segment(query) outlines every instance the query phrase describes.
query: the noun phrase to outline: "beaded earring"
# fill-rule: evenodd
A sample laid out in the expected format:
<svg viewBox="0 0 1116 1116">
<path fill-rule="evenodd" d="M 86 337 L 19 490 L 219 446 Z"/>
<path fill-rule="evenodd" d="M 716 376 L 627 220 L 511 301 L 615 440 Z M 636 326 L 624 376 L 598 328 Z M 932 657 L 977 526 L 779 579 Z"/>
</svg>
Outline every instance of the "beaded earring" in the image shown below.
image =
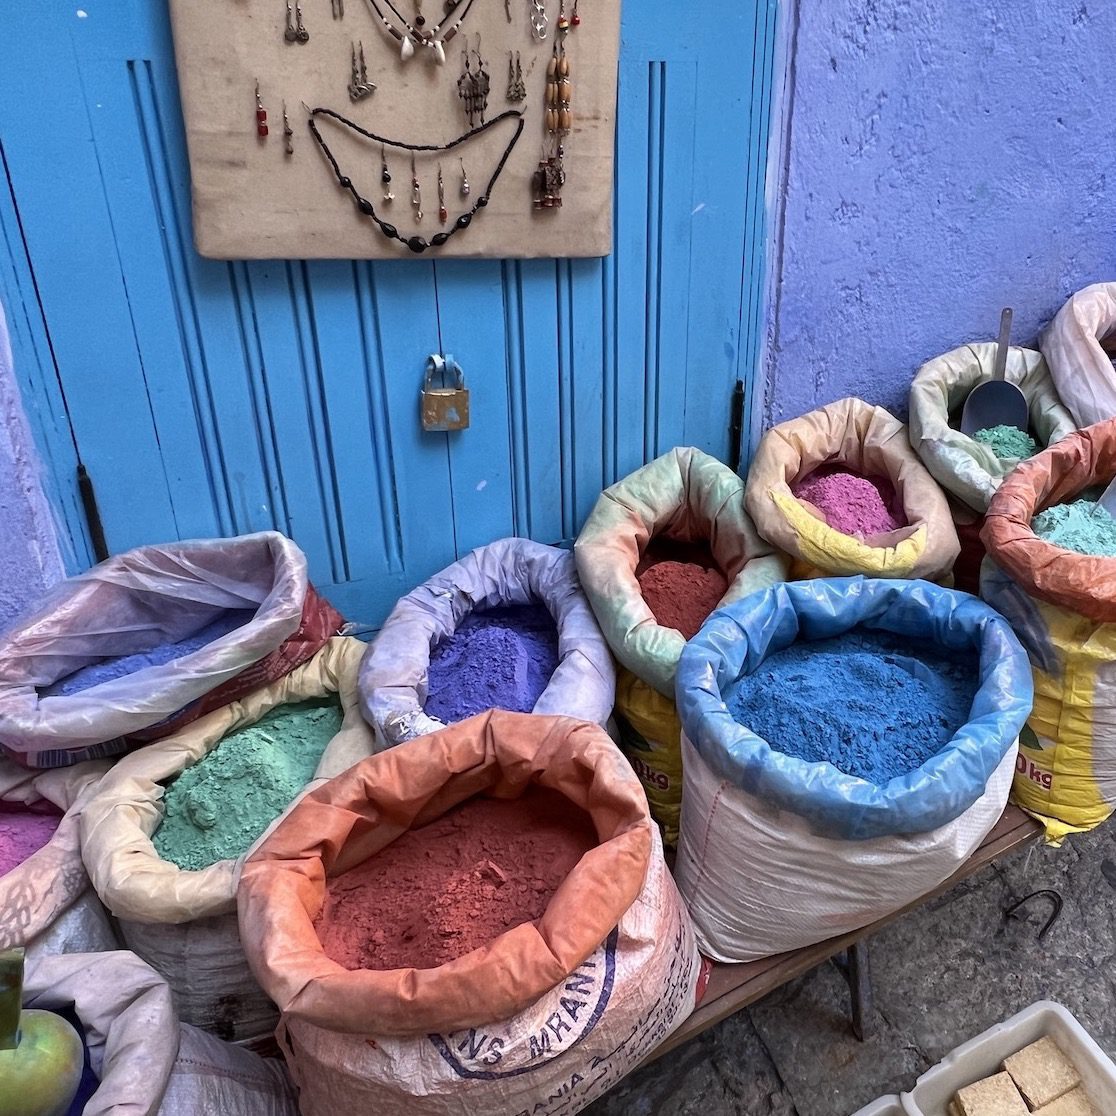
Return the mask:
<svg viewBox="0 0 1116 1116">
<path fill-rule="evenodd" d="M 384 187 L 383 201 L 390 204 L 394 200 L 395 196 L 390 187 L 391 180 L 391 176 L 386 159 L 385 145 L 381 144 L 381 156 L 382 162 L 381 177 L 381 181 Z"/>
</svg>

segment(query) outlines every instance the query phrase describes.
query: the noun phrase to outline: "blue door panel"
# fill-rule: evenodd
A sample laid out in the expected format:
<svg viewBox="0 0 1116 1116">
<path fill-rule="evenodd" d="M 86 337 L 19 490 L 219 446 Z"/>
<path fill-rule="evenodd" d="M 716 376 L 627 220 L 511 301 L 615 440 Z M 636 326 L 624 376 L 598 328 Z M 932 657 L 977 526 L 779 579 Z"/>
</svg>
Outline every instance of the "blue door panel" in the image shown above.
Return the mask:
<svg viewBox="0 0 1116 1116">
<path fill-rule="evenodd" d="M 75 569 L 92 559 L 74 477 L 79 457 L 93 477 L 110 550 L 173 538 L 277 529 L 293 536 L 307 554 L 313 580 L 351 617 L 379 624 L 399 594 L 472 547 L 509 533 L 568 543 L 603 487 L 674 444 L 693 444 L 727 457 L 730 397 L 738 377 L 750 387 L 762 333 L 764 198 L 777 0 L 748 0 L 733 7 L 702 0 L 686 9 L 687 24 L 716 29 L 716 40 L 679 31 L 677 4 L 630 0 L 623 10 L 615 178 L 614 253 L 601 261 L 206 261 L 192 249 L 189 181 L 166 0 L 90 0 L 82 7 L 16 0 L 0 45 L 0 90 L 14 106 L 35 89 L 35 127 L 14 111 L 0 119 L 0 151 L 9 184 L 0 194 L 0 290 L 10 322 L 16 365 Z M 450 351 L 464 368 L 471 394 L 471 427 L 455 434 L 422 432 L 418 394 L 426 356 Z"/>
</svg>

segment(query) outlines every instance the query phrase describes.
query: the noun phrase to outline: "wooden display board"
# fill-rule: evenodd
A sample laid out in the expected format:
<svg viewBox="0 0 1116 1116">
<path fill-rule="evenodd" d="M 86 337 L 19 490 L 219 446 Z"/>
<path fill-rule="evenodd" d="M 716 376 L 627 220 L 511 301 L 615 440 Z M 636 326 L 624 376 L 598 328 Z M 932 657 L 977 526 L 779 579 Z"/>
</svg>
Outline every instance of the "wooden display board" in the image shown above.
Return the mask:
<svg viewBox="0 0 1116 1116">
<path fill-rule="evenodd" d="M 173 0 L 170 4 L 192 179 L 194 234 L 199 253 L 211 258 L 414 258 L 407 244 L 385 235 L 361 202 L 406 239 L 452 232 L 458 217 L 472 210 L 511 145 L 487 204 L 440 246 L 430 245 L 422 257 L 590 257 L 611 252 L 613 166 L 620 0 L 542 0 L 462 0 L 447 13 L 442 0 L 300 0 L 305 42 L 297 38 L 299 11 L 292 0 L 293 41 L 287 34 L 287 0 L 235 0 L 221 5 Z M 411 152 L 369 139 L 357 129 L 403 144 L 443 146 L 472 131 L 458 90 L 468 44 L 470 73 L 477 69 L 479 54 L 491 81 L 484 121 L 514 112 L 446 151 L 415 152 L 415 173 L 420 185 L 422 221 L 412 203 Z M 558 138 L 546 131 L 547 70 L 558 41 L 563 45 L 569 68 L 571 128 Z M 541 160 L 553 152 L 560 137 L 565 177 L 561 207 L 536 208 L 534 179 Z M 440 25 L 446 63 L 438 64 L 435 48 L 420 45 L 404 60 L 405 46 L 384 27 L 377 7 L 413 46 L 406 24 L 428 34 Z M 353 48 L 363 52 L 372 93 L 350 98 Z M 509 52 L 519 55 L 526 97 L 522 102 L 509 101 Z M 312 118 L 337 165 L 335 169 L 310 128 L 313 109 L 330 110 Z M 256 81 L 269 134 L 257 136 Z M 447 220 L 439 221 L 438 166 L 442 169 Z M 546 16 L 546 37 L 539 40 L 534 25 Z M 462 194 L 462 162 L 470 184 L 469 195 Z M 385 157 L 392 182 L 381 182 Z M 572 23 L 567 33 L 557 29 L 562 18 Z M 284 101 L 291 134 L 284 136 Z M 414 24 L 417 13 L 425 17 L 422 31 Z"/>
</svg>

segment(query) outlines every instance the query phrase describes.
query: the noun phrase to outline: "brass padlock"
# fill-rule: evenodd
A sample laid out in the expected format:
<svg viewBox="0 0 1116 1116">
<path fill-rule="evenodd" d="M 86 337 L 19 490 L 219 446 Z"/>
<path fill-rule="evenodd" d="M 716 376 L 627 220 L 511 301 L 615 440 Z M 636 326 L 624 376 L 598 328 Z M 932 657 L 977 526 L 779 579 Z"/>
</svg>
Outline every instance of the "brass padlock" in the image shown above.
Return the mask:
<svg viewBox="0 0 1116 1116">
<path fill-rule="evenodd" d="M 440 432 L 466 429 L 469 425 L 469 392 L 465 385 L 463 372 L 450 353 L 443 356 L 436 354 L 428 357 L 422 390 L 420 412 L 423 431 Z M 434 386 L 434 378 L 436 374 L 440 375 L 442 386 Z M 453 383 L 450 387 L 446 382 L 452 379 Z"/>
</svg>

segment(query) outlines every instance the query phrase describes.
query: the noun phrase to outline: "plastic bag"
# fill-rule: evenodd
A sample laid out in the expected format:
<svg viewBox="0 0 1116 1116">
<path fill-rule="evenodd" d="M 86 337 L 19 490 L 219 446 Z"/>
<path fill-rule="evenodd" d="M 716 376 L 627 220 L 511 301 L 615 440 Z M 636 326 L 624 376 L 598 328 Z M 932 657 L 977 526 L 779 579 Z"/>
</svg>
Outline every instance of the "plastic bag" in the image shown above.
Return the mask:
<svg viewBox="0 0 1116 1116">
<path fill-rule="evenodd" d="M 334 1112 L 339 1104 L 357 1111 L 505 1116 L 517 1112 L 574 1112 L 622 1076 L 679 1024 L 692 1007 L 699 967 L 687 915 L 670 880 L 639 783 L 603 729 L 574 719 L 492 711 L 377 755 L 304 798 L 247 862 L 238 898 L 242 937 L 256 975 L 284 1010 L 280 1041 L 302 1091 L 303 1116 Z M 592 815 L 601 843 L 581 857 L 536 923 L 523 923 L 451 963 L 428 969 L 346 970 L 325 956 L 311 921 L 323 902 L 326 879 L 371 857 L 411 826 L 424 824 L 477 793 L 516 798 L 533 782 L 556 790 Z"/>
<path fill-rule="evenodd" d="M 558 628 L 559 664 L 535 706 L 534 713 L 572 716 L 603 725 L 612 711 L 616 679 L 611 656 L 579 584 L 572 554 L 521 538 L 506 538 L 479 548 L 437 574 L 399 600 L 362 662 L 360 685 L 363 710 L 383 746 L 388 747 L 444 727 L 441 721 L 424 713 L 431 651 L 473 612 L 498 606 L 527 604 L 536 601 L 546 606 Z"/>
<path fill-rule="evenodd" d="M 199 716 L 280 677 L 311 656 L 343 624 L 340 616 L 307 585 L 305 557 L 293 542 L 274 531 L 254 535 L 142 547 L 114 557 L 52 588 L 37 609 L 0 637 L 0 747 L 13 758 L 30 767 L 53 767 L 124 752 L 129 745 L 168 735 Z M 256 610 L 252 620 L 192 653 L 164 665 L 148 667 L 68 696 L 40 697 L 39 690 L 99 660 L 147 651 L 197 632 L 228 610 Z"/>
<path fill-rule="evenodd" d="M 175 993 L 182 1020 L 206 1028 L 226 1039 L 251 1039 L 274 1029 L 276 1010 L 252 978 L 238 940 L 235 890 L 244 859 L 223 860 L 198 871 L 185 870 L 159 856 L 150 838 L 162 820 L 163 784 L 208 755 L 231 733 L 253 723 L 277 706 L 338 693 L 345 714 L 341 730 L 328 744 L 308 790 L 374 752 L 373 734 L 360 715 L 356 676 L 365 645 L 355 639 L 336 637 L 309 661 L 277 682 L 197 721 L 177 734 L 120 759 L 85 807 L 82 818 L 82 856 L 98 895 L 119 920 L 123 941 L 167 979 Z"/>
<path fill-rule="evenodd" d="M 684 730 L 684 793 L 676 880 L 694 919 L 702 953 L 719 960 L 744 961 L 804 946 L 863 926 L 903 906 L 940 884 L 969 856 L 1002 814 L 1014 770 L 1017 738 L 1031 708 L 1032 686 L 1026 655 L 1005 620 L 978 599 L 921 581 L 849 578 L 790 583 L 764 591 L 717 612 L 684 651 L 678 670 L 678 707 Z M 949 745 L 917 769 L 881 785 L 846 775 L 828 763 L 812 764 L 777 751 L 733 719 L 721 696 L 734 681 L 795 640 L 832 637 L 858 625 L 932 640 L 945 648 L 975 647 L 980 653 L 980 683 L 968 722 L 957 730 Z"/>
<path fill-rule="evenodd" d="M 110 765 L 108 761 L 90 761 L 61 771 L 31 772 L 8 760 L 0 759 L 0 804 L 33 806 L 46 801 L 64 813 L 49 842 L 13 869 L 0 876 L 0 950 L 21 945 L 33 952 L 87 951 L 116 948 L 116 940 L 101 906 L 90 886 L 81 857 L 79 821 L 81 810 Z"/>
<path fill-rule="evenodd" d="M 1116 370 L 1108 347 L 1116 330 L 1116 282 L 1104 282 L 1088 286 L 1072 295 L 1050 323 L 1041 340 L 1041 347 L 1050 369 L 1050 374 L 1063 402 L 1080 428 L 1116 417 Z"/>
<path fill-rule="evenodd" d="M 846 398 L 774 427 L 765 433 L 750 467 L 746 489 L 746 504 L 760 535 L 795 559 L 793 576 L 866 575 L 879 577 L 943 579 L 949 575 L 960 548 L 945 495 L 911 448 L 905 425 L 885 410 L 855 398 Z M 823 466 L 841 466 L 857 474 L 883 476 L 893 485 L 910 526 L 864 541 L 836 530 L 817 517 L 791 493 L 791 485 Z"/>
<path fill-rule="evenodd" d="M 982 536 L 990 554 L 981 571 L 981 595 L 1008 619 L 1028 652 L 1034 674 L 1035 706 L 1021 740 L 1013 797 L 1017 803 L 1044 823 L 1049 841 L 1060 842 L 1067 833 L 1092 828 L 1106 820 L 1116 808 L 1116 559 L 1083 555 L 1053 545 L 1037 537 L 1029 525 L 1034 514 L 1052 505 L 1068 501 L 1093 484 L 1106 484 L 1116 473 L 1116 421 L 1108 421 L 1075 433 L 1020 466 L 1007 479 L 991 503 Z"/>
<path fill-rule="evenodd" d="M 667 698 L 673 699 L 675 668 L 685 642 L 681 632 L 658 624 L 642 595 L 636 575 L 637 565 L 649 542 L 656 537 L 679 542 L 707 543 L 730 586 L 721 601 L 726 603 L 784 578 L 787 564 L 757 534 L 745 510 L 743 481 L 723 463 L 695 448 L 675 448 L 606 489 L 598 499 L 576 541 L 574 550 L 581 582 L 609 646 L 622 665 Z"/>
<path fill-rule="evenodd" d="M 279 1039 L 300 1092 L 302 1116 L 334 1116 L 336 1112 L 387 1113 L 397 1116 L 572 1116 L 613 1087 L 676 1029 L 693 1010 L 700 965 L 690 920 L 664 862 L 657 833 L 653 833 L 654 845 L 642 891 L 601 946 L 566 978 L 516 1015 L 486 1027 L 412 1035 L 344 1035 L 288 1017 L 280 1026 Z"/>
<path fill-rule="evenodd" d="M 909 434 L 912 447 L 939 483 L 975 511 L 984 513 L 993 494 L 1017 462 L 998 458 L 991 448 L 962 433 L 949 423 L 951 414 L 958 414 L 973 387 L 992 378 L 996 349 L 995 342 L 961 346 L 924 364 L 914 379 L 910 392 Z M 1041 352 L 1012 346 L 1008 353 L 1005 379 L 1017 385 L 1028 401 L 1031 430 L 1042 448 L 1059 440 L 1076 429 L 1073 417 L 1061 403 Z"/>
<path fill-rule="evenodd" d="M 674 702 L 624 668 L 620 668 L 617 677 L 617 694 L 614 714 L 619 745 L 644 787 L 652 815 L 660 826 L 665 844 L 673 847 L 677 842 L 682 796 L 681 724 L 678 718 Z"/>
<path fill-rule="evenodd" d="M 24 1007 L 38 1010 L 73 1008 L 84 1029 L 92 1067 L 101 1083 L 84 1108 L 82 1116 L 186 1116 L 190 1114 L 219 1113 L 223 1116 L 297 1116 L 296 1102 L 281 1064 L 226 1044 L 185 1025 L 180 1026 L 174 1012 L 171 991 L 161 977 L 132 953 L 119 951 L 42 958 L 27 967 L 24 989 Z"/>
</svg>

